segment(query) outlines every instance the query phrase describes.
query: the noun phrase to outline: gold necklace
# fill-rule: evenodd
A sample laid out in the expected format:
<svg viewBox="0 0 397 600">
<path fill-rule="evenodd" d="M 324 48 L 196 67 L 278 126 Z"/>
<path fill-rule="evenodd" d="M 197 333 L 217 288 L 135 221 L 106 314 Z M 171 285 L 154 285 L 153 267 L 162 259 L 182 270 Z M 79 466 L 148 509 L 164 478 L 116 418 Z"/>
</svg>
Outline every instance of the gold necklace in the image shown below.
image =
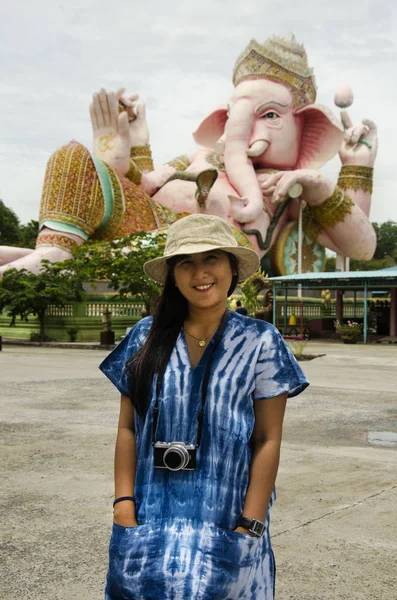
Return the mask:
<svg viewBox="0 0 397 600">
<path fill-rule="evenodd" d="M 189 336 L 198 341 L 198 345 L 201 347 L 204 347 L 208 338 L 213 335 L 218 328 L 218 326 L 205 337 L 203 338 L 199 338 L 193 335 L 187 330 L 185 326 L 184 325 L 184 330 Z"/>
</svg>

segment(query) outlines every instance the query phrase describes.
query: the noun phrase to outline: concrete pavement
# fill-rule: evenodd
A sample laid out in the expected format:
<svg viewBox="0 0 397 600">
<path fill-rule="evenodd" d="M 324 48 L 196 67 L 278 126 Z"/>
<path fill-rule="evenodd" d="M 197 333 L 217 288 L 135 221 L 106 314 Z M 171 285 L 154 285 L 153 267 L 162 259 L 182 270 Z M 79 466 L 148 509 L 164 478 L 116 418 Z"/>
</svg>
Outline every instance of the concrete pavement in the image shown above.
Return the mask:
<svg viewBox="0 0 397 600">
<path fill-rule="evenodd" d="M 395 600 L 397 596 L 396 568 L 397 558 L 397 446 L 390 435 L 397 432 L 397 347 L 386 345 L 349 345 L 309 342 L 306 353 L 327 355 L 301 364 L 312 384 L 304 394 L 288 402 L 281 461 L 278 481 L 278 499 L 272 511 L 272 535 L 278 570 L 276 600 Z M 1 526 L 0 600 L 97 600 L 102 598 L 107 559 L 107 545 L 111 527 L 113 487 L 112 479 L 113 455 L 119 404 L 118 394 L 96 368 L 108 351 L 67 350 L 55 348 L 4 346 L 0 356 L 1 438 Z"/>
</svg>

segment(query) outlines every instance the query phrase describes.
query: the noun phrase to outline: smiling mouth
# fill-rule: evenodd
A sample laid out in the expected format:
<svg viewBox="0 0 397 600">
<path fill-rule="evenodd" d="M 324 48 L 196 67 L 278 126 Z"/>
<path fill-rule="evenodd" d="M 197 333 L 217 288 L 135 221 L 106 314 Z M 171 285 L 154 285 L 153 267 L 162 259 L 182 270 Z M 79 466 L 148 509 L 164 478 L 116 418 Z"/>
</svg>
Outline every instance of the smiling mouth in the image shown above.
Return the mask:
<svg viewBox="0 0 397 600">
<path fill-rule="evenodd" d="M 203 292 L 208 290 L 215 284 L 213 283 L 209 283 L 211 284 L 206 284 L 197 286 L 193 286 L 194 288 L 195 289 L 201 292 Z"/>
</svg>

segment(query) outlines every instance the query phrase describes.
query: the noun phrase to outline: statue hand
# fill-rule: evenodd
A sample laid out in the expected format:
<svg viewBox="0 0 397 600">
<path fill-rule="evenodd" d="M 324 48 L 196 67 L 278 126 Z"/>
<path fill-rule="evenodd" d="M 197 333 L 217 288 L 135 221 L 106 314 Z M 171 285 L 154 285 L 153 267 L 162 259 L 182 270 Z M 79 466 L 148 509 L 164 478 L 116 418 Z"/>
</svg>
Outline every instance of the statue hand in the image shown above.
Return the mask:
<svg viewBox="0 0 397 600">
<path fill-rule="evenodd" d="M 128 95 L 123 94 L 120 98 L 120 103 L 124 105 L 129 116 L 130 147 L 137 146 L 143 146 L 149 144 L 149 132 L 146 119 L 146 106 L 142 101 L 136 102 L 139 98 L 139 94 Z"/>
<path fill-rule="evenodd" d="M 93 138 L 94 154 L 124 176 L 127 172 L 129 167 L 130 149 L 130 135 L 127 111 L 119 112 L 119 100 L 125 90 L 122 88 L 115 93 L 101 89 L 99 93 L 94 93 L 92 102 L 90 105 L 90 112 L 93 131 Z"/>
<path fill-rule="evenodd" d="M 319 171 L 312 169 L 302 169 L 293 171 L 282 171 L 278 173 L 270 175 L 261 185 L 263 195 L 275 203 L 280 203 L 287 198 L 289 190 L 298 183 L 303 187 L 302 197 L 309 205 L 314 206 L 322 204 L 326 199 L 332 195 L 335 189 L 335 185 Z"/>
<path fill-rule="evenodd" d="M 353 165 L 373 167 L 376 158 L 378 141 L 377 140 L 377 128 L 374 122 L 368 119 L 363 119 L 360 125 L 353 126 L 351 119 L 346 111 L 341 111 L 342 122 L 346 130 L 344 138 L 339 154 L 343 165 Z"/>
</svg>

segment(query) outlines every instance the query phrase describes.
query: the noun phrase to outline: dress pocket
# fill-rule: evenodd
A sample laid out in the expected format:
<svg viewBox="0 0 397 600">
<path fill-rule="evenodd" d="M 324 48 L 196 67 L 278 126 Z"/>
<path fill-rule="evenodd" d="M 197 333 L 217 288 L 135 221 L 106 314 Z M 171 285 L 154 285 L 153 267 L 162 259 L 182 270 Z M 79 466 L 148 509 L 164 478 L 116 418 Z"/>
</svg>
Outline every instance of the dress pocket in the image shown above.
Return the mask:
<svg viewBox="0 0 397 600">
<path fill-rule="evenodd" d="M 259 559 L 262 539 L 212 525 L 210 525 L 206 539 L 199 598 L 222 598 L 230 600 L 244 597 L 244 591 L 249 590 L 254 571 L 254 566 Z"/>
<path fill-rule="evenodd" d="M 162 535 L 160 525 L 151 523 L 130 527 L 126 527 L 113 523 L 113 527 L 109 547 L 109 565 L 107 577 L 106 593 L 109 598 L 120 598 L 131 600 L 138 598 L 155 598 L 159 597 L 154 575 L 158 569 L 163 551 Z"/>
<path fill-rule="evenodd" d="M 233 555 L 235 564 L 237 564 L 242 567 L 252 565 L 255 561 L 260 543 L 262 538 L 254 537 L 237 531 L 221 528 L 216 526 L 212 526 L 215 535 L 211 537 L 214 543 L 214 548 L 219 549 L 223 548 L 226 554 Z"/>
</svg>

